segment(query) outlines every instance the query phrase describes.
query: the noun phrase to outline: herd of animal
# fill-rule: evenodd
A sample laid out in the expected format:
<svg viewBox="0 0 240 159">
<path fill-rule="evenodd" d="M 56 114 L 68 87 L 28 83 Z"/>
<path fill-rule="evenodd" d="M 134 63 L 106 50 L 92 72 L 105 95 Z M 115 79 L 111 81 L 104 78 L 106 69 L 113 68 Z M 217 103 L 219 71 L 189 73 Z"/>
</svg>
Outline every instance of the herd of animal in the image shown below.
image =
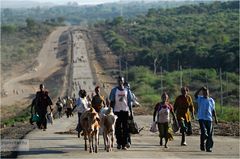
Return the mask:
<svg viewBox="0 0 240 159">
<path fill-rule="evenodd" d="M 91 108 L 83 113 L 80 118 L 80 122 L 82 129 L 82 135 L 84 136 L 85 146 L 85 151 L 87 151 L 89 146 L 89 151 L 90 153 L 94 152 L 96 153 L 98 152 L 99 140 L 99 135 L 100 131 L 102 132 L 103 136 L 105 149 L 107 152 L 112 151 L 112 150 L 114 146 L 114 139 L 115 123 L 117 118 L 116 114 L 115 116 L 111 107 L 105 107 L 107 108 L 103 108 L 98 114 L 93 108 Z M 95 140 L 95 144 L 94 146 L 94 142 Z"/>
</svg>

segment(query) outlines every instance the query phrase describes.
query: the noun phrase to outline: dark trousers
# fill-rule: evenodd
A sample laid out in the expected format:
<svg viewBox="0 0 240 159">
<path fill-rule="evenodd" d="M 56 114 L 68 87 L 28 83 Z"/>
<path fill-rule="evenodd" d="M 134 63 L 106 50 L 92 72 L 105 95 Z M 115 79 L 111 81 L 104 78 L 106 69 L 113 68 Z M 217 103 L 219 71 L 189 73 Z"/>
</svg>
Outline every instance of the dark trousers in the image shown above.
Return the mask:
<svg viewBox="0 0 240 159">
<path fill-rule="evenodd" d="M 188 135 L 192 135 L 192 126 L 190 121 L 188 122 L 185 120 L 181 120 L 177 122 L 179 122 L 180 129 L 180 133 L 186 133 Z"/>
<path fill-rule="evenodd" d="M 162 138 L 166 138 L 167 139 L 168 138 L 168 134 L 169 124 L 168 122 L 164 123 L 158 123 L 159 137 Z"/>
<path fill-rule="evenodd" d="M 48 112 L 39 112 L 38 114 L 40 118 L 40 121 L 38 122 L 37 123 L 38 128 L 41 128 L 42 125 L 45 130 L 47 128 L 47 124 L 46 113 Z"/>
<path fill-rule="evenodd" d="M 213 146 L 213 142 L 214 144 L 212 136 L 213 134 L 213 130 L 212 121 L 204 120 L 200 119 L 199 122 L 201 132 L 200 139 L 200 147 L 203 151 L 205 148 L 204 143 L 205 145 L 205 139 L 206 141 L 206 150 L 210 150 Z"/>
<path fill-rule="evenodd" d="M 59 106 L 58 111 L 59 119 L 61 117 L 62 107 L 60 107 Z"/>
<path fill-rule="evenodd" d="M 117 141 L 117 144 L 123 146 L 121 147 L 125 147 L 128 142 L 129 133 L 128 128 L 128 112 L 126 111 L 122 111 L 118 112 L 115 112 L 115 116 L 116 114 L 118 118 L 117 117 L 115 128 L 115 133 Z"/>
<path fill-rule="evenodd" d="M 78 122 L 76 130 L 77 130 L 79 134 L 82 130 L 81 123 L 80 122 L 80 118 L 82 114 L 83 113 L 78 113 Z"/>
<path fill-rule="evenodd" d="M 67 108 L 66 114 L 68 119 L 71 115 L 72 117 L 72 108 Z"/>
</svg>

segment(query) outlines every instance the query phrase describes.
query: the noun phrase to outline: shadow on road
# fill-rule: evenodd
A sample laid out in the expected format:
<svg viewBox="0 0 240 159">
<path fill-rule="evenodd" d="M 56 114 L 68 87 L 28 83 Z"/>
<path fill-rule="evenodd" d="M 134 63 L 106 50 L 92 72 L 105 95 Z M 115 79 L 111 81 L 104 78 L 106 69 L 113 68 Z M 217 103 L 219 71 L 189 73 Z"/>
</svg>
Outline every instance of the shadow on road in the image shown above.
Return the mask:
<svg viewBox="0 0 240 159">
<path fill-rule="evenodd" d="M 36 155 L 51 154 L 63 154 L 67 152 L 56 150 L 50 150 L 47 148 L 42 148 L 44 149 L 39 150 L 41 149 L 32 149 L 29 151 L 23 151 L 22 150 L 21 155 Z"/>
</svg>

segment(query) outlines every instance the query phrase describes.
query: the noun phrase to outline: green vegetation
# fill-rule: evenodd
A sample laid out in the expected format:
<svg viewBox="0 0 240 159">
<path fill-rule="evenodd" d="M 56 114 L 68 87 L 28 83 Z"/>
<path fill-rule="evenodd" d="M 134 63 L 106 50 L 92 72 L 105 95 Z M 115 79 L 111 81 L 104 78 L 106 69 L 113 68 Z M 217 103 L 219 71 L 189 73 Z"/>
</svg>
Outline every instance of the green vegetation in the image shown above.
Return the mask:
<svg viewBox="0 0 240 159">
<path fill-rule="evenodd" d="M 28 121 L 31 116 L 31 108 L 29 105 L 28 107 L 17 114 L 16 115 L 6 119 L 1 120 L 1 125 L 3 124 L 7 126 L 11 126 L 16 124 L 15 123 L 19 122 L 23 122 Z"/>
<path fill-rule="evenodd" d="M 218 104 L 216 104 L 216 110 L 218 118 L 221 121 L 226 121 L 235 122 L 239 122 L 239 108 L 235 107 L 227 106 L 222 107 Z"/>
<path fill-rule="evenodd" d="M 121 57 L 122 61 L 127 62 L 130 69 L 124 73 L 128 73 L 128 79 L 132 86 L 133 90 L 140 99 L 147 107 L 152 108 L 156 102 L 160 101 L 160 94 L 164 91 L 168 92 L 172 102 L 180 92 L 181 85 L 190 87 L 190 93 L 193 95 L 196 90 L 205 85 L 210 89 L 211 96 L 220 104 L 221 91 L 220 74 L 220 67 L 222 72 L 223 106 L 223 114 L 219 114 L 222 120 L 234 121 L 238 121 L 239 110 L 236 108 L 239 104 L 239 79 L 238 75 L 239 71 L 239 8 L 238 1 L 230 1 L 228 2 L 216 2 L 208 4 L 202 3 L 195 5 L 189 5 L 168 9 L 149 9 L 147 15 L 141 15 L 131 19 L 126 19 L 123 17 L 117 17 L 111 21 L 96 26 L 104 30 L 103 36 L 109 46 L 115 54 Z M 231 112 L 235 114 L 230 117 Z"/>
<path fill-rule="evenodd" d="M 239 8 L 238 1 L 232 1 L 230 2 L 215 2 L 211 4 L 204 4 L 183 6 L 171 9 L 149 9 L 148 13 L 144 16 L 139 16 L 132 19 L 125 19 L 118 17 L 109 22 L 107 22 L 101 27 L 107 30 L 104 34 L 105 39 L 113 51 L 121 47 L 121 56 L 132 65 L 141 65 L 149 67 L 156 72 L 160 71 L 160 66 L 162 66 L 163 70 L 170 71 L 178 70 L 180 65 L 184 68 L 212 68 L 217 69 L 222 68 L 222 71 L 239 72 L 239 27 Z"/>
<path fill-rule="evenodd" d="M 165 91 L 169 93 L 172 102 L 175 98 L 180 92 L 181 71 L 165 72 L 161 75 L 154 75 L 152 71 L 145 67 L 141 66 L 138 67 L 133 67 L 129 70 L 128 75 L 129 81 L 132 86 L 131 86 L 134 91 L 139 96 L 143 98 L 147 103 L 154 104 L 149 101 L 154 101 L 154 103 L 160 100 L 160 94 Z M 187 69 L 182 71 L 182 86 L 188 86 L 193 96 L 194 92 L 202 86 L 206 86 L 210 89 L 210 93 L 217 102 L 220 102 L 220 86 L 219 73 L 212 69 Z M 238 106 L 238 76 L 233 73 L 226 74 L 229 78 L 223 78 L 222 83 L 223 92 L 224 100 L 223 99 L 224 105 Z M 146 97 L 145 95 L 153 95 L 152 97 L 150 96 Z M 158 96 L 158 98 L 155 97 Z"/>
<path fill-rule="evenodd" d="M 183 5 L 184 4 L 196 4 L 200 2 L 189 1 L 187 2 L 177 2 L 179 3 L 168 1 L 162 2 L 142 2 L 120 3 L 112 3 L 102 4 L 94 6 L 79 6 L 75 3 L 67 5 L 56 6 L 49 8 L 42 8 L 38 7 L 27 9 L 8 9 L 10 8 L 1 9 L 1 22 L 4 24 L 14 23 L 15 24 L 24 24 L 25 19 L 31 17 L 38 21 L 54 22 L 58 21 L 59 22 L 64 22 L 67 24 L 85 24 L 94 23 L 97 21 L 104 21 L 108 19 L 111 19 L 120 15 L 121 13 L 121 7 L 122 9 L 122 13 L 124 17 L 128 18 L 133 17 L 140 14 L 145 14 L 149 8 L 169 8 Z"/>
<path fill-rule="evenodd" d="M 213 69 L 188 69 L 182 71 L 183 82 L 182 85 L 190 87 L 190 94 L 193 96 L 196 90 L 205 85 L 210 89 L 210 94 L 212 98 L 216 101 L 216 110 L 220 120 L 229 121 L 238 121 L 239 119 L 238 96 L 239 92 L 238 87 L 238 77 L 235 73 L 230 73 L 226 74 L 229 78 L 223 78 L 223 101 L 222 112 L 219 105 L 220 101 L 220 85 L 219 74 Z M 160 97 L 162 92 L 166 92 L 169 94 L 171 103 L 174 103 L 175 98 L 180 94 L 180 83 L 181 71 L 165 72 L 161 75 L 154 75 L 151 70 L 142 66 L 138 67 L 133 67 L 129 70 L 128 75 L 129 81 L 131 85 L 131 88 L 143 105 L 149 108 L 149 110 L 152 110 L 156 103 L 160 101 Z"/>
</svg>

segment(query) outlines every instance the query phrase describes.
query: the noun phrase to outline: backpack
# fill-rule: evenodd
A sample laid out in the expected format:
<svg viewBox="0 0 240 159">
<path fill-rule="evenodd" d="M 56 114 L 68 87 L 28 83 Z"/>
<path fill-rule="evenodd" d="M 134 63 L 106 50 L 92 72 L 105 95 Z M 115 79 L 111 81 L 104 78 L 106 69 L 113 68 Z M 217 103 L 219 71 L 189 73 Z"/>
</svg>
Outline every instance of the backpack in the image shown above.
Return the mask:
<svg viewBox="0 0 240 159">
<path fill-rule="evenodd" d="M 157 122 L 160 123 L 165 123 L 170 121 L 170 110 L 169 106 L 164 107 L 161 105 L 160 104 L 158 111 L 157 118 Z"/>
</svg>

